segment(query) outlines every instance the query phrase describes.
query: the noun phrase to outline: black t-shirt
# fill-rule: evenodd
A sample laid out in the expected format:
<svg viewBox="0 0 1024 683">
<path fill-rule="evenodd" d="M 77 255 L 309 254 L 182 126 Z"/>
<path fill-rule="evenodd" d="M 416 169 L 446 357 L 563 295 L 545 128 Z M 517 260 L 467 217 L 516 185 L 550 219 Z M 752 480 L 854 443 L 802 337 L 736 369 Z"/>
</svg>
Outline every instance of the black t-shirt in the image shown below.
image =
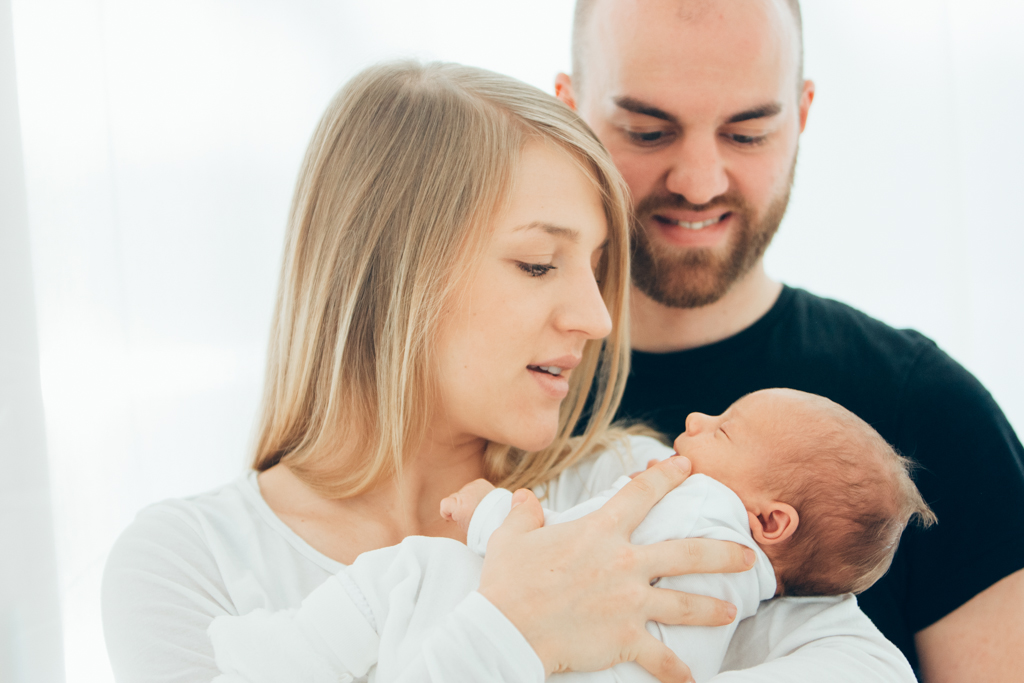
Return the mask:
<svg viewBox="0 0 1024 683">
<path fill-rule="evenodd" d="M 936 622 L 1000 579 L 1024 567 L 1024 450 L 1002 412 L 980 382 L 927 338 L 912 330 L 896 330 L 846 305 L 786 286 L 772 309 L 749 328 L 728 339 L 696 349 L 664 354 L 633 352 L 630 376 L 618 417 L 643 420 L 672 438 L 684 430 L 685 417 L 693 410 L 717 416 L 744 394 L 764 388 L 792 388 L 826 396 L 860 416 L 903 454 L 920 464 L 913 478 L 940 521 L 927 531 L 911 525 L 905 533 L 888 574 L 858 598 L 862 609 L 917 669 L 914 633 Z"/>
</svg>

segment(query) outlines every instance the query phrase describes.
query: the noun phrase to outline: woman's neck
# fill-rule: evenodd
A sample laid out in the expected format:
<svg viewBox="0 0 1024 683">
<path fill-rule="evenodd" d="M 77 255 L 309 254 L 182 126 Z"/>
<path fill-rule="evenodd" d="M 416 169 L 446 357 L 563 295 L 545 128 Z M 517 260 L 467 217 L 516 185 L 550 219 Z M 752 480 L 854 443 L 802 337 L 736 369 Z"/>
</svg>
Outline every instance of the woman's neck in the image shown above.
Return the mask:
<svg viewBox="0 0 1024 683">
<path fill-rule="evenodd" d="M 456 444 L 430 439 L 425 446 L 404 466 L 402 477 L 385 481 L 363 494 L 345 499 L 324 498 L 309 487 L 284 465 L 277 465 L 259 475 L 261 494 L 269 506 L 285 524 L 314 548 L 335 560 L 349 565 L 361 552 L 397 544 L 410 535 L 440 536 L 466 540 L 457 525 L 442 519 L 439 513 L 440 501 L 469 482 L 483 476 L 483 451 L 486 444 L 480 440 L 466 440 Z"/>
</svg>

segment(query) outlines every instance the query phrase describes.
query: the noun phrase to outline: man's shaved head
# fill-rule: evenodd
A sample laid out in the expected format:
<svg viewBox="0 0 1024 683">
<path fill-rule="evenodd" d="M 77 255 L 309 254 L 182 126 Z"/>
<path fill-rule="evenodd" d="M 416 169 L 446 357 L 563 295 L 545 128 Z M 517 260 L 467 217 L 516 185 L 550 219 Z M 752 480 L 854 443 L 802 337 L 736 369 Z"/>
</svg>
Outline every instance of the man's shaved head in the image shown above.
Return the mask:
<svg viewBox="0 0 1024 683">
<path fill-rule="evenodd" d="M 575 8 L 572 37 L 572 76 L 577 98 L 582 91 L 587 59 L 586 54 L 592 40 L 588 30 L 591 16 L 595 7 L 599 2 L 613 0 L 577 0 Z M 797 30 L 796 35 L 799 42 L 798 78 L 797 80 L 798 88 L 802 87 L 803 73 L 802 18 L 799 0 L 773 0 L 785 3 L 791 10 Z M 694 18 L 711 8 L 708 0 L 679 0 L 680 13 Z"/>
</svg>

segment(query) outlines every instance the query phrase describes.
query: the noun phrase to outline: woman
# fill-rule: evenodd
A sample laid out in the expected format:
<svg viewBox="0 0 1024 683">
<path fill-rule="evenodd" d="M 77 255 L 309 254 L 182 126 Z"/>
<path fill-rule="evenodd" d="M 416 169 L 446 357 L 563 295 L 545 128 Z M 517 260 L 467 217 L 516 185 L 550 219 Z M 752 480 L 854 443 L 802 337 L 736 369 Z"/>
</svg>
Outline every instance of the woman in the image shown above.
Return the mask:
<svg viewBox="0 0 1024 683">
<path fill-rule="evenodd" d="M 360 553 L 397 544 L 410 535 L 463 538 L 456 526 L 438 515 L 439 500 L 480 476 L 506 487 L 569 486 L 581 477 L 589 456 L 616 441 L 609 427 L 627 372 L 628 218 L 624 190 L 603 148 L 575 114 L 544 93 L 505 77 L 468 67 L 403 63 L 370 68 L 348 84 L 329 107 L 309 147 L 295 194 L 273 327 L 254 472 L 221 489 L 191 499 L 166 502 L 143 511 L 113 549 L 104 579 L 104 617 L 108 647 L 118 680 L 210 681 L 221 673 L 206 631 L 216 616 L 293 609 Z M 685 478 L 689 463 L 677 457 L 646 470 L 601 510 L 576 522 L 544 529 L 538 501 L 529 491 L 516 492 L 519 505 L 489 546 L 478 590 L 452 610 L 443 639 L 423 646 L 433 680 L 537 680 L 554 670 L 599 670 L 632 659 L 663 680 L 688 680 L 686 666 L 644 629 L 647 620 L 712 626 L 729 622 L 735 609 L 719 600 L 651 588 L 652 578 L 682 573 L 744 570 L 754 562 L 737 546 L 694 539 L 633 548 L 628 534 L 661 496 Z M 326 662 L 345 616 L 326 613 L 295 647 L 319 647 Z M 335 680 L 332 673 L 269 657 L 264 664 L 280 680 Z M 581 436 L 571 439 L 590 393 L 597 397 Z"/>
</svg>

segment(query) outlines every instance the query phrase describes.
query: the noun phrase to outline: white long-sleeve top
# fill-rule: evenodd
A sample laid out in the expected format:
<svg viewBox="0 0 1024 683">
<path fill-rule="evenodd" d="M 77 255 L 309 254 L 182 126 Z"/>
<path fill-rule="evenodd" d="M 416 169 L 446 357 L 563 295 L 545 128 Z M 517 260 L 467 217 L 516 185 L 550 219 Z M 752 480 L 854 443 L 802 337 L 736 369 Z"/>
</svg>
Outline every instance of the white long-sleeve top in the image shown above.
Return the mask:
<svg viewBox="0 0 1024 683">
<path fill-rule="evenodd" d="M 464 545 L 447 539 L 414 538 L 375 553 L 393 553 L 392 570 L 408 574 L 402 590 L 413 591 L 433 580 L 431 574 L 409 568 L 434 565 L 444 569 L 447 585 L 463 587 L 448 593 L 420 593 L 413 603 L 435 617 L 431 627 L 413 617 L 405 634 L 377 629 L 396 618 L 389 601 L 387 611 L 352 596 L 381 594 L 358 589 L 359 559 L 349 569 L 314 550 L 277 518 L 260 496 L 256 476 L 252 472 L 229 485 L 200 496 L 157 504 L 143 510 L 114 546 L 104 578 L 103 602 L 106 642 L 118 682 L 144 681 L 237 683 L 368 680 L 517 682 L 543 680 L 542 665 L 532 649 L 507 618 L 470 587 L 482 561 Z M 716 683 L 755 681 L 915 681 L 900 651 L 886 641 L 848 597 L 843 598 L 771 600 L 737 627 Z M 579 464 L 539 491 L 550 508 L 563 511 L 602 490 L 623 474 L 641 468 L 650 457 L 665 457 L 672 452 L 649 439 L 633 439 L 630 455 L 607 454 Z M 864 624 L 861 635 L 850 636 L 851 621 Z M 367 580 L 386 582 L 389 577 L 363 574 Z M 437 620 L 436 611 L 442 608 L 450 610 Z M 425 561 L 422 552 L 439 561 Z"/>
</svg>

